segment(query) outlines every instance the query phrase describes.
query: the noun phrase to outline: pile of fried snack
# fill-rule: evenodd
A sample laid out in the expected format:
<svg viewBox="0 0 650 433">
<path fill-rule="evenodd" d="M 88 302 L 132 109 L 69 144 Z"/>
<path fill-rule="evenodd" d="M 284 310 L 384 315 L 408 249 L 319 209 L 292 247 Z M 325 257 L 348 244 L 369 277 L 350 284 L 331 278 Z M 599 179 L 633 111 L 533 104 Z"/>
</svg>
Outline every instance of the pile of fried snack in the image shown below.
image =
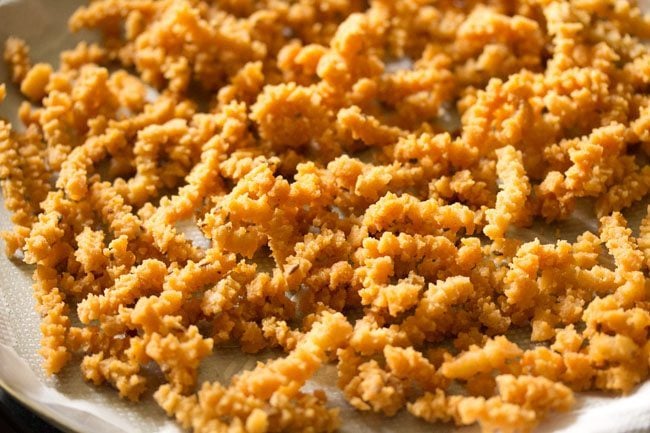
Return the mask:
<svg viewBox="0 0 650 433">
<path fill-rule="evenodd" d="M 162 374 L 165 384 L 152 390 L 159 405 L 185 428 L 197 432 L 332 432 L 342 424 L 324 391 L 305 392 L 300 389 L 324 363 L 336 364 L 340 391 L 354 408 L 394 417 L 401 410 L 432 423 L 480 424 L 484 432 L 530 431 L 550 412 L 571 409 L 575 391 L 592 390 L 626 393 L 648 377 L 650 353 L 650 216 L 641 221 L 637 237 L 621 212 L 646 200 L 650 183 L 650 59 L 650 21 L 632 1 L 618 0 L 213 0 L 98 0 L 78 9 L 69 20 L 70 30 L 99 30 L 102 43 L 81 43 L 61 53 L 59 68 L 30 58 L 28 44 L 13 36 L 6 41 L 4 56 L 14 85 L 26 98 L 17 111 L 24 128 L 0 120 L 0 170 L 5 206 L 12 212 L 13 230 L 3 234 L 8 254 L 34 266 L 34 292 L 41 321 L 43 369 L 53 375 L 69 363 L 78 364 L 86 381 L 113 386 L 123 398 L 137 401 Z M 219 346 L 236 344 L 244 353 L 285 353 L 223 382 L 197 384 L 197 374 L 206 356 L 219 357 Z M 518 241 L 512 230 L 571 218 L 578 203 L 599 219 L 599 230 L 551 243 Z M 192 242 L 180 225 L 191 221 L 209 242 Z M 515 330 L 528 330 L 532 344 L 523 348 L 507 338 Z"/>
</svg>

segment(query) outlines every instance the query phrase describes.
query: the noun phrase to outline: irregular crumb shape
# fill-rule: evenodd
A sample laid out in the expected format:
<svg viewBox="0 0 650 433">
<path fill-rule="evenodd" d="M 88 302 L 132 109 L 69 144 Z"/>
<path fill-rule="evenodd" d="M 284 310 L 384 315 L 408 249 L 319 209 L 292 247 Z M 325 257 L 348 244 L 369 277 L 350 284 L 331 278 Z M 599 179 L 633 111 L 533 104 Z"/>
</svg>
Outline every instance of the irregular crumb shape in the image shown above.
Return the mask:
<svg viewBox="0 0 650 433">
<path fill-rule="evenodd" d="M 260 364 L 255 369 L 233 377 L 229 386 L 225 387 L 218 383 L 205 383 L 197 396 L 184 397 L 168 384 L 161 386 L 155 394 L 155 398 L 163 408 L 185 426 L 199 432 L 210 432 L 217 428 L 237 429 L 244 424 L 258 429 L 266 425 L 270 431 L 303 431 L 309 427 L 326 432 L 334 431 L 338 425 L 338 411 L 325 408 L 324 396 L 318 393 L 312 395 L 300 393 L 300 389 L 326 359 L 328 354 L 342 345 L 351 333 L 351 326 L 340 313 L 323 312 L 292 352 L 286 357 Z"/>
<path fill-rule="evenodd" d="M 458 410 L 458 404 L 463 400 L 463 396 L 447 396 L 441 388 L 432 393 L 426 393 L 415 401 L 408 404 L 407 409 L 411 414 L 428 422 L 433 423 L 441 421 L 446 422 L 453 421 L 458 425 L 462 424 Z"/>
<path fill-rule="evenodd" d="M 327 108 L 323 104 L 320 96 L 314 87 L 309 88 L 297 86 L 293 83 L 274 86 L 266 86 L 251 109 L 251 118 L 259 124 L 259 130 L 261 137 L 269 141 L 280 149 L 284 147 L 294 148 L 303 146 L 313 139 L 319 138 L 328 125 L 328 115 Z"/>
<path fill-rule="evenodd" d="M 616 212 L 609 216 L 601 218 L 601 239 L 605 242 L 610 253 L 613 257 L 618 271 L 628 272 L 639 271 L 642 265 L 643 257 L 643 253 L 638 250 L 636 240 L 632 235 L 632 230 L 627 227 L 627 222 L 621 213 Z"/>
<path fill-rule="evenodd" d="M 40 352 L 46 374 L 56 374 L 72 363 L 88 383 L 113 387 L 121 397 L 135 402 L 155 388 L 155 401 L 185 429 L 200 432 L 335 432 L 344 423 L 322 389 L 307 393 L 304 388 L 323 364 L 336 363 L 337 385 L 349 406 L 389 417 L 405 412 L 433 423 L 478 424 L 484 432 L 528 432 L 553 412 L 571 410 L 575 392 L 595 390 L 624 394 L 648 379 L 650 316 L 650 208 L 638 228 L 623 216 L 634 204 L 645 204 L 650 190 L 650 44 L 650 21 L 633 0 L 392 1 L 290 0 L 93 0 L 73 13 L 68 22 L 71 31 L 90 29 L 102 33 L 98 43 L 82 42 L 60 53 L 58 67 L 31 58 L 27 42 L 9 36 L 3 50 L 10 83 L 0 85 L 0 103 L 10 91 L 27 99 L 16 108 L 17 123 L 0 120 L 0 184 L 12 227 L 1 234 L 7 255 L 34 267 L 33 290 L 42 335 Z M 243 354 L 272 353 L 275 358 L 235 375 L 226 385 L 213 377 L 199 387 L 196 380 L 219 363 L 222 346 L 238 347 Z M 557 221 L 585 217 L 584 209 L 593 209 L 599 220 L 580 221 L 595 229 L 569 238 Z M 549 228 L 534 239 L 512 239 L 520 229 L 540 227 L 542 218 Z M 530 346 L 508 338 L 526 331 Z"/>
<path fill-rule="evenodd" d="M 539 421 L 547 411 L 555 410 L 564 411 L 569 410 L 574 403 L 573 393 L 567 387 L 544 378 L 525 376 L 500 375 L 496 378 L 499 395 L 486 400 L 482 398 L 468 398 L 461 401 L 458 407 L 461 419 L 464 424 L 470 423 L 475 419 L 480 423 L 483 431 L 491 432 L 496 431 L 510 432 L 517 431 L 530 431 Z"/>
<path fill-rule="evenodd" d="M 24 40 L 14 37 L 10 37 L 5 41 L 3 57 L 10 69 L 12 82 L 20 84 L 27 74 L 31 67 L 31 62 L 29 56 L 29 48 Z"/>
<path fill-rule="evenodd" d="M 413 342 L 420 342 L 427 338 L 427 334 L 436 332 L 450 318 L 445 315 L 454 305 L 461 303 L 469 297 L 472 292 L 473 287 L 469 278 L 461 276 L 455 276 L 447 279 L 436 284 L 430 284 L 428 289 L 421 298 L 413 314 L 405 319 L 401 326 Z"/>
<path fill-rule="evenodd" d="M 393 374 L 399 378 L 408 378 L 413 380 L 425 390 L 429 389 L 432 390 L 445 386 L 445 381 L 438 373 L 434 365 L 419 352 L 411 347 L 407 348 L 401 348 L 388 345 L 384 348 L 384 355 L 388 367 Z"/>
<path fill-rule="evenodd" d="M 501 375 L 496 378 L 497 388 L 500 396 L 505 402 L 517 404 L 527 409 L 532 409 L 537 413 L 542 415 L 547 411 L 553 410 L 558 411 L 568 411 L 575 403 L 572 391 L 567 387 L 560 383 L 556 383 L 543 377 L 525 376 Z"/>
<path fill-rule="evenodd" d="M 650 205 L 646 211 L 646 215 L 643 219 L 640 225 L 639 229 L 640 235 L 638 239 L 638 243 L 639 247 L 643 253 L 645 258 L 645 263 L 646 269 L 650 269 Z"/>
<path fill-rule="evenodd" d="M 342 129 L 349 131 L 354 139 L 359 139 L 369 146 L 381 146 L 394 143 L 404 133 L 397 128 L 384 126 L 378 119 L 371 116 L 364 115 L 356 105 L 352 107 L 343 109 L 338 112 L 337 117 L 337 121 Z"/>
<path fill-rule="evenodd" d="M 38 102 L 46 95 L 46 89 L 53 71 L 51 66 L 48 64 L 38 63 L 29 70 L 22 80 L 20 88 L 22 93 L 33 101 Z"/>
<path fill-rule="evenodd" d="M 502 184 L 496 198 L 496 208 L 487 210 L 486 215 L 488 223 L 484 228 L 484 234 L 494 241 L 502 239 L 511 223 L 520 221 L 526 213 L 526 200 L 531 190 L 523 164 L 521 152 L 517 151 L 511 146 L 507 146 L 496 151 L 497 157 L 497 173 Z"/>
<path fill-rule="evenodd" d="M 466 425 L 478 421 L 483 431 L 490 432 L 501 432 L 530 431 L 548 411 L 567 411 L 573 406 L 574 402 L 573 394 L 570 389 L 563 385 L 542 377 L 504 375 L 500 375 L 496 377 L 498 396 L 487 399 L 480 397 L 449 396 L 439 389 L 433 394 L 429 392 L 408 406 L 409 412 L 429 422 L 453 420 L 457 425 Z"/>
<path fill-rule="evenodd" d="M 596 203 L 596 211 L 599 216 L 605 216 L 615 211 L 619 211 L 628 207 L 647 196 L 650 191 L 650 167 L 646 165 L 642 168 L 629 174 L 622 179 L 620 183 L 613 186 L 608 190 L 606 194 L 600 197 Z"/>
<path fill-rule="evenodd" d="M 515 344 L 509 341 L 506 337 L 501 336 L 488 340 L 482 348 L 475 345 L 470 346 L 469 350 L 460 354 L 457 358 L 445 362 L 440 369 L 441 373 L 446 377 L 453 379 L 468 379 L 479 373 L 487 373 L 497 370 L 505 370 L 507 361 L 521 356 L 522 350 Z"/>
</svg>

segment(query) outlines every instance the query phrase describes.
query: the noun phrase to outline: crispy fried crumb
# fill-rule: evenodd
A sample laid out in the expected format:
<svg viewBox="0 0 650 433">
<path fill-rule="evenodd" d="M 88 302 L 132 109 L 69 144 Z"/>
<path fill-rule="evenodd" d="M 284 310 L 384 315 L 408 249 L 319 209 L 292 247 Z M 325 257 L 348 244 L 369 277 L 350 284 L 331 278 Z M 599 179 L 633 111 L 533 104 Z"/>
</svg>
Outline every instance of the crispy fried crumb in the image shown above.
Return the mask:
<svg viewBox="0 0 650 433">
<path fill-rule="evenodd" d="M 95 29 L 102 33 L 102 43 L 82 42 L 60 54 L 60 67 L 32 61 L 27 43 L 12 36 L 5 43 L 4 56 L 11 80 L 27 99 L 16 111 L 23 126 L 0 120 L 0 181 L 13 228 L 2 233 L 7 254 L 34 266 L 35 307 L 41 318 L 41 352 L 45 373 L 57 374 L 69 363 L 77 363 L 85 380 L 114 387 L 123 398 L 136 401 L 157 382 L 155 401 L 184 428 L 199 432 L 333 432 L 342 422 L 322 389 L 308 393 L 302 388 L 323 364 L 336 362 L 339 389 L 352 408 L 393 416 L 402 410 L 431 423 L 479 424 L 484 432 L 528 432 L 553 412 L 570 410 L 577 391 L 593 390 L 626 393 L 648 378 L 650 207 L 636 234 L 622 214 L 650 193 L 650 99 L 646 96 L 650 69 L 650 21 L 633 2 L 559 0 L 492 2 L 371 1 L 97 0 L 77 10 L 69 20 L 70 30 Z M 245 354 L 274 349 L 283 354 L 223 382 L 196 383 L 201 367 L 223 345 L 237 345 Z M 574 240 L 512 239 L 516 229 L 572 218 L 581 201 L 591 206 L 599 219 L 597 232 L 585 231 Z M 524 329 L 534 346 L 523 347 L 505 335 Z M 194 224 L 204 240 L 180 229 Z M 6 86 L 0 83 L 0 103 L 6 96 Z M 154 379 L 152 364 L 163 374 Z"/>
</svg>

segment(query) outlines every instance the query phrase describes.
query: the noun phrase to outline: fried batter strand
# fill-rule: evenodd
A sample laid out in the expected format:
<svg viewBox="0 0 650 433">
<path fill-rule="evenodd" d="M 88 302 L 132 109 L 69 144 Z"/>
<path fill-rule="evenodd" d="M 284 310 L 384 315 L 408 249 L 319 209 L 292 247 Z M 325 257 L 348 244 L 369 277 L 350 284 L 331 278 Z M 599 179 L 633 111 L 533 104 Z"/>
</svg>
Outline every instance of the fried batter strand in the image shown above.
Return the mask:
<svg viewBox="0 0 650 433">
<path fill-rule="evenodd" d="M 41 355 L 49 375 L 76 361 L 86 381 L 115 388 L 122 397 L 136 402 L 156 383 L 155 402 L 186 429 L 198 432 L 332 432 L 342 423 L 323 391 L 306 392 L 303 387 L 323 364 L 335 362 L 341 394 L 354 409 L 393 416 L 402 411 L 432 423 L 479 424 L 484 432 L 528 432 L 552 412 L 570 410 L 577 391 L 594 390 L 627 393 L 649 377 L 650 282 L 650 206 L 636 233 L 626 220 L 628 209 L 647 200 L 650 189 L 650 45 L 650 19 L 631 1 L 591 0 L 398 1 L 280 0 L 96 0 L 77 10 L 69 20 L 70 31 L 98 30 L 102 43 L 82 42 L 61 54 L 59 67 L 31 59 L 28 44 L 14 36 L 5 41 L 4 56 L 12 83 L 0 84 L 0 104 L 20 93 L 27 99 L 16 110 L 22 126 L 0 120 L 0 182 L 13 227 L 2 234 L 7 254 L 34 266 L 33 290 L 42 323 Z M 265 352 L 274 358 L 223 382 L 196 383 L 201 368 L 221 346 L 235 344 L 246 354 Z M 569 219 L 584 204 L 599 220 L 599 232 L 586 231 L 573 240 L 516 240 L 517 229 Z M 531 344 L 523 348 L 510 336 L 513 331 L 526 332 Z"/>
</svg>

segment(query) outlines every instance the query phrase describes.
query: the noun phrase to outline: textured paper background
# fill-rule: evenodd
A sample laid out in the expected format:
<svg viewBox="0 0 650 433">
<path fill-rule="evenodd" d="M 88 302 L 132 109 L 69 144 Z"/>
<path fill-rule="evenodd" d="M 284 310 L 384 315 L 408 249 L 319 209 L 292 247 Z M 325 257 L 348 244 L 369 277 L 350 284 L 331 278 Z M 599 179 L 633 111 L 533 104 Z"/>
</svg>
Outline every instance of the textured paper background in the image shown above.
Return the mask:
<svg viewBox="0 0 650 433">
<path fill-rule="evenodd" d="M 172 433 L 181 431 L 156 405 L 148 392 L 141 403 L 133 404 L 120 400 L 116 391 L 107 387 L 98 388 L 84 383 L 74 362 L 55 378 L 46 378 L 40 369 L 38 317 L 33 308 L 34 302 L 31 290 L 31 270 L 21 263 L 8 260 L 4 254 L 0 254 L 0 384 L 28 405 L 71 431 L 147 433 L 154 432 Z M 0 0 L 0 44 L 11 34 L 26 39 L 31 46 L 32 60 L 56 63 L 60 50 L 72 47 L 79 39 L 92 39 L 93 34 L 69 35 L 65 20 L 81 1 L 59 0 Z M 570 413 L 554 415 L 540 426 L 538 432 L 640 432 L 650 430 L 650 382 L 641 386 L 631 395 L 623 397 L 608 397 L 598 394 L 580 395 L 576 409 Z M 456 430 L 451 426 L 426 424 L 403 412 L 391 419 L 371 414 L 362 414 L 350 409 L 335 388 L 335 368 L 331 365 L 323 368 L 307 386 L 326 388 L 331 404 L 341 407 L 342 431 L 351 433 L 380 432 L 444 432 Z M 199 380 L 226 381 L 239 370 L 252 368 L 257 358 L 240 354 L 236 349 L 220 349 L 203 364 Z M 575 218 L 558 226 L 561 236 L 572 240 L 585 229 L 596 230 L 596 222 L 587 210 L 576 214 Z M 14 87 L 8 84 L 8 98 L 0 107 L 0 117 L 15 121 L 15 111 L 21 100 Z M 542 226 L 517 233 L 524 240 L 538 236 L 544 241 L 553 241 L 555 231 Z M 630 221 L 636 226 L 646 203 L 642 203 L 630 212 Z M 8 215 L 3 206 L 0 215 L 0 230 L 10 227 Z M 7 82 L 7 70 L 3 63 L 0 67 L 0 82 Z M 467 433 L 479 431 L 477 426 L 460 429 Z"/>
</svg>

